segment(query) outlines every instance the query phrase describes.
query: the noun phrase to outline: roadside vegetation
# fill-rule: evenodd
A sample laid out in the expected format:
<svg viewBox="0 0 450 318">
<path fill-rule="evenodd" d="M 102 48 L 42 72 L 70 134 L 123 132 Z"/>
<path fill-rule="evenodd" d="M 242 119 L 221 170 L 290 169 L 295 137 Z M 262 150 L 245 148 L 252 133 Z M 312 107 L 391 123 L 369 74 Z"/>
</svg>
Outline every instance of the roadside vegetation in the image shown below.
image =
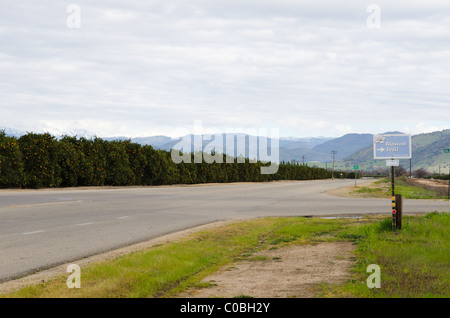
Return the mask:
<svg viewBox="0 0 450 318">
<path fill-rule="evenodd" d="M 342 286 L 324 286 L 322 297 L 353 297 L 412 298 L 416 297 L 425 298 L 448 298 L 450 294 L 450 214 L 446 213 L 441 214 L 434 212 L 421 217 L 404 216 L 402 231 L 392 232 L 390 217 L 375 224 L 366 224 L 362 226 L 349 228 L 339 233 L 337 237 L 352 238 L 357 246 L 357 261 L 354 270 L 354 277 Z M 380 288 L 369 289 L 365 283 L 368 277 L 367 268 L 369 264 L 378 264 L 381 269 L 381 284 Z"/>
<path fill-rule="evenodd" d="M 424 216 L 405 216 L 402 230 L 393 233 L 391 229 L 391 218 L 384 216 L 367 216 L 359 218 L 346 218 L 334 219 L 293 217 L 263 218 L 231 224 L 211 230 L 199 232 L 178 241 L 154 247 L 148 250 L 137 252 L 112 260 L 105 261 L 82 269 L 81 289 L 68 289 L 66 283 L 67 276 L 62 276 L 41 284 L 27 287 L 3 297 L 77 297 L 101 298 L 118 297 L 124 298 L 141 297 L 174 297 L 179 293 L 190 287 L 209 287 L 200 282 L 203 278 L 224 266 L 243 259 L 253 260 L 255 253 L 264 249 L 280 248 L 292 244 L 308 244 L 324 242 L 352 241 L 356 246 L 354 271 L 345 284 L 316 286 L 318 297 L 449 297 L 450 255 L 450 215 L 446 213 L 431 213 Z M 366 269 L 369 264 L 378 264 L 381 268 L 381 288 L 369 289 L 366 284 L 367 275 Z"/>
<path fill-rule="evenodd" d="M 395 194 L 401 194 L 403 198 L 408 199 L 447 199 L 447 197 L 440 192 L 425 188 L 413 182 L 409 181 L 405 175 L 395 179 Z M 374 182 L 369 186 L 358 186 L 350 193 L 355 194 L 359 194 L 364 197 L 391 198 L 391 180 L 388 178 L 383 178 Z"/>
<path fill-rule="evenodd" d="M 306 180 L 331 178 L 331 172 L 321 168 L 303 166 L 298 163 L 280 163 L 275 174 L 261 174 L 261 167 L 271 165 L 260 161 L 252 163 L 248 158 L 232 158 L 223 154 L 207 153 L 186 154 L 188 162 L 175 163 L 172 159 L 170 151 L 156 149 L 148 145 L 143 146 L 130 140 L 116 141 L 109 141 L 98 138 L 89 139 L 65 136 L 59 139 L 49 134 L 39 134 L 29 133 L 18 138 L 8 136 L 0 129 L 0 188 L 43 188 L 89 186 L 132 186 L 211 183 L 238 182 L 256 182 L 286 180 Z M 207 158 L 200 163 L 192 164 L 195 158 Z"/>
</svg>

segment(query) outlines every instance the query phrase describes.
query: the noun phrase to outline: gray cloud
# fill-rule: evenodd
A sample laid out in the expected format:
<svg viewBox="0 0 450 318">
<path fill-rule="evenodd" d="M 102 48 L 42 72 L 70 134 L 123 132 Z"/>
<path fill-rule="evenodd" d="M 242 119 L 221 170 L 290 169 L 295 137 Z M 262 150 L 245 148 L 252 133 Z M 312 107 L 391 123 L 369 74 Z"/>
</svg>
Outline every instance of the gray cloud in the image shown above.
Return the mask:
<svg viewBox="0 0 450 318">
<path fill-rule="evenodd" d="M 377 132 L 395 130 L 416 133 L 430 130 L 448 128 L 449 119 L 450 49 L 450 5 L 443 1 L 378 1 L 381 11 L 381 29 L 369 29 L 366 23 L 370 1 L 293 1 L 289 0 L 265 1 L 77 1 L 81 9 L 81 29 L 69 29 L 66 24 L 68 3 L 57 1 L 35 2 L 18 0 L 4 5 L 0 17 L 0 126 L 26 129 L 58 131 L 79 128 L 89 130 L 99 135 L 138 135 L 171 134 L 179 128 L 191 129 L 195 120 L 202 120 L 204 125 L 222 128 L 277 127 L 282 135 L 299 136 L 323 135 L 336 136 L 349 132 Z"/>
</svg>

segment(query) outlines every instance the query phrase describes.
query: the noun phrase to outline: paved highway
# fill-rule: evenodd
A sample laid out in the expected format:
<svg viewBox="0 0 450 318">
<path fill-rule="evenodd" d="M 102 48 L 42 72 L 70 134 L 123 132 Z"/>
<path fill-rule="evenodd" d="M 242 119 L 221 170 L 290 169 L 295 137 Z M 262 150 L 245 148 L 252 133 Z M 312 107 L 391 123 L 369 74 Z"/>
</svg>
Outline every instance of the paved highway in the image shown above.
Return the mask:
<svg viewBox="0 0 450 318">
<path fill-rule="evenodd" d="M 361 215 L 367 213 L 390 213 L 390 201 L 385 199 L 360 199 L 339 197 L 328 195 L 325 191 L 354 184 L 352 180 L 318 180 L 312 181 L 181 186 L 68 189 L 42 190 L 0 190 L 0 282 L 8 280 L 43 269 L 154 238 L 166 234 L 220 220 L 239 219 L 267 216 L 341 215 L 346 214 Z M 404 211 L 409 212 L 450 211 L 450 203 L 442 201 L 404 200 Z"/>
</svg>

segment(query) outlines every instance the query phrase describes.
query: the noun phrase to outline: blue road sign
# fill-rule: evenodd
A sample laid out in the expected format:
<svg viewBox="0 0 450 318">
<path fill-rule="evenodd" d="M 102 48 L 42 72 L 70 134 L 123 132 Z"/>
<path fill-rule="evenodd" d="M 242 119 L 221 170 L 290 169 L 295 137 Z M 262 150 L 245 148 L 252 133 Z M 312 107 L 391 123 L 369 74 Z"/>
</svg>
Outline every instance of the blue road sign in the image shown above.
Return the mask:
<svg viewBox="0 0 450 318">
<path fill-rule="evenodd" d="M 411 144 L 411 135 L 401 134 L 389 134 L 385 135 L 374 135 L 373 140 L 373 145 L 374 159 L 409 159 L 412 157 Z"/>
</svg>

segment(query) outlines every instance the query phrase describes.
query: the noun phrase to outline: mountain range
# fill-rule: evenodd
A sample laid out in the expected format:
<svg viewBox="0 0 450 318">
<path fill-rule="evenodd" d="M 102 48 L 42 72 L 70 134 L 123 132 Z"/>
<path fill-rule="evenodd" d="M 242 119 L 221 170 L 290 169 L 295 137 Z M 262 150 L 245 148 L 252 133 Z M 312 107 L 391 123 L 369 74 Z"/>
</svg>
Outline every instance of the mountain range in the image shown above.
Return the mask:
<svg viewBox="0 0 450 318">
<path fill-rule="evenodd" d="M 283 137 L 278 139 L 279 151 L 279 162 L 297 162 L 329 167 L 333 160 L 332 152 L 335 151 L 335 163 L 336 169 L 348 169 L 355 165 L 359 165 L 362 170 L 376 170 L 385 167 L 385 160 L 373 160 L 373 134 L 367 134 L 349 133 L 337 138 L 329 137 L 309 137 L 305 138 Z M 412 158 L 411 163 L 414 170 L 421 168 L 431 172 L 446 171 L 450 168 L 450 154 L 443 154 L 443 149 L 450 148 L 450 129 L 422 134 L 412 136 Z M 268 137 L 266 146 L 262 137 L 239 134 L 221 134 L 222 139 L 218 141 L 215 151 L 235 156 L 243 155 L 248 158 L 252 153 L 249 145 L 254 141 L 257 147 L 261 144 L 261 152 L 268 155 L 273 141 Z M 156 149 L 169 150 L 174 149 L 186 151 L 199 150 L 194 142 L 199 136 L 189 135 L 178 138 L 173 138 L 166 136 L 160 135 L 158 136 L 129 138 L 124 136 L 106 137 L 100 137 L 107 141 L 118 140 L 127 140 L 144 145 L 150 145 Z M 62 133 L 58 138 L 65 135 L 89 138 L 95 137 L 85 130 Z M 27 133 L 16 129 L 4 128 L 6 134 L 18 137 Z M 410 160 L 400 160 L 400 164 L 405 168 L 410 169 Z M 216 139 L 203 140 L 202 150 Z M 226 149 L 227 139 L 232 141 L 232 149 Z M 180 142 L 183 138 L 189 142 L 180 149 Z M 239 144 L 238 140 L 245 141 L 245 145 Z M 400 132 L 384 132 L 388 133 L 402 133 Z"/>
<path fill-rule="evenodd" d="M 448 174 L 450 167 L 450 154 L 444 153 L 443 149 L 447 149 L 450 148 L 450 129 L 446 129 L 446 130 L 420 134 L 411 136 L 412 152 L 411 162 L 409 159 L 404 160 L 400 160 L 400 165 L 409 170 L 411 163 L 412 170 L 423 169 L 431 172 Z M 344 158 L 343 161 L 361 164 L 363 169 L 372 170 L 379 168 L 384 168 L 385 164 L 384 160 L 373 160 L 373 149 L 372 145 L 369 145 Z"/>
</svg>

